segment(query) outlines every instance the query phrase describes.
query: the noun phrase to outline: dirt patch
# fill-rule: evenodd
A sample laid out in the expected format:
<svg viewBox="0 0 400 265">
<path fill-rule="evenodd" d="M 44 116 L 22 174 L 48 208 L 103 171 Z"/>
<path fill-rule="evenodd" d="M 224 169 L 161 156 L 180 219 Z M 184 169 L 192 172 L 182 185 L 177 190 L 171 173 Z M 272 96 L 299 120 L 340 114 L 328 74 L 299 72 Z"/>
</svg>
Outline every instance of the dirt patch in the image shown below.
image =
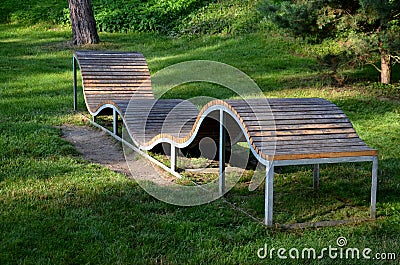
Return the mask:
<svg viewBox="0 0 400 265">
<path fill-rule="evenodd" d="M 73 144 L 77 150 L 85 160 L 102 165 L 116 172 L 122 173 L 137 180 L 151 181 L 160 185 L 168 185 L 176 181 L 176 178 L 168 174 L 145 158 L 137 154 L 131 155 L 130 158 L 135 157 L 133 159 L 129 159 L 129 166 L 126 161 L 121 143 L 119 142 L 103 131 L 93 127 L 85 126 L 79 126 L 66 124 L 59 127 L 61 128 L 64 139 Z"/>
<path fill-rule="evenodd" d="M 66 124 L 61 126 L 60 128 L 63 134 L 63 138 L 74 145 L 77 150 L 87 161 L 100 164 L 114 171 L 128 175 L 132 175 L 125 160 L 121 144 L 101 130 L 85 126 L 79 126 Z"/>
</svg>

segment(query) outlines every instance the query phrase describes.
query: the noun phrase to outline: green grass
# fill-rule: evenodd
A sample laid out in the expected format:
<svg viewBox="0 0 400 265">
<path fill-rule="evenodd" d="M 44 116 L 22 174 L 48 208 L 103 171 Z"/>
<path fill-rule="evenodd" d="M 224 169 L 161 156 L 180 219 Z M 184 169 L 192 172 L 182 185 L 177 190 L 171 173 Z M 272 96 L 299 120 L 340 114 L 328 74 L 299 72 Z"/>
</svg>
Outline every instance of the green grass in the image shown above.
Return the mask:
<svg viewBox="0 0 400 265">
<path fill-rule="evenodd" d="M 235 66 L 252 77 L 268 97 L 322 97 L 333 101 L 346 112 L 363 140 L 369 145 L 379 150 L 379 163 L 378 220 L 354 225 L 287 231 L 263 226 L 221 200 L 197 207 L 176 207 L 156 200 L 142 190 L 134 181 L 100 166 L 83 161 L 71 144 L 64 141 L 57 126 L 66 123 L 82 124 L 80 117 L 72 111 L 72 81 L 70 35 L 69 30 L 42 26 L 21 26 L 17 24 L 0 24 L 0 260 L 0 264 L 258 264 L 283 264 L 278 258 L 261 260 L 257 257 L 257 250 L 267 244 L 272 248 L 313 247 L 320 250 L 330 245 L 335 246 L 339 235 L 347 238 L 349 247 L 370 248 L 375 252 L 397 252 L 399 262 L 400 236 L 400 107 L 399 98 L 372 84 L 377 74 L 367 69 L 350 73 L 354 81 L 343 88 L 325 86 L 319 76 L 316 60 L 298 54 L 305 44 L 278 35 L 263 33 L 246 34 L 239 36 L 205 36 L 182 38 L 173 38 L 151 34 L 101 34 L 102 44 L 93 48 L 102 49 L 140 51 L 147 57 L 152 74 L 174 63 L 197 59 L 214 60 Z M 312 189 L 312 171 L 309 166 L 277 168 L 275 190 L 275 221 L 282 223 L 364 217 L 368 214 L 370 177 L 370 163 L 325 165 L 321 170 L 321 190 L 316 194 Z M 244 178 L 227 196 L 227 200 L 259 218 L 263 217 L 263 187 L 251 192 L 247 190 L 248 179 Z M 166 96 L 188 98 L 199 95 L 228 99 L 234 95 L 227 90 L 211 89 L 205 84 L 179 87 Z M 335 264 L 373 264 L 364 260 L 336 260 Z M 318 264 L 313 260 L 287 260 L 287 264 Z M 319 264 L 332 264 L 332 259 L 324 258 Z M 80 93 L 80 110 L 85 107 Z M 400 86 L 396 78 L 393 88 Z"/>
</svg>

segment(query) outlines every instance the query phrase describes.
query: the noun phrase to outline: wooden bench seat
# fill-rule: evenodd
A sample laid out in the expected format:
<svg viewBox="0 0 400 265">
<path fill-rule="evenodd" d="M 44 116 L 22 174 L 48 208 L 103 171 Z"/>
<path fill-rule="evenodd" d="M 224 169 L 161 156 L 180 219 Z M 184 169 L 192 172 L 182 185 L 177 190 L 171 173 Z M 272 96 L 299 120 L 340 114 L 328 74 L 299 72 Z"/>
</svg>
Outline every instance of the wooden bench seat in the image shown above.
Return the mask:
<svg viewBox="0 0 400 265">
<path fill-rule="evenodd" d="M 149 150 L 161 143 L 171 143 L 171 150 L 188 146 L 197 137 L 201 137 L 199 129 L 208 117 L 213 115 L 219 119 L 219 127 L 208 128 L 208 133 L 214 137 L 220 132 L 219 145 L 220 152 L 224 152 L 225 139 L 222 135 L 222 126 L 226 126 L 225 115 L 238 129 L 233 133 L 239 135 L 242 140 L 247 142 L 256 158 L 267 167 L 265 186 L 265 223 L 272 226 L 274 166 L 309 164 L 315 164 L 314 179 L 315 188 L 319 186 L 319 164 L 328 163 L 372 161 L 371 217 L 375 217 L 376 205 L 378 154 L 377 150 L 370 148 L 360 139 L 348 118 L 337 106 L 327 100 L 318 98 L 287 98 L 236 100 L 212 100 L 200 110 L 189 101 L 177 99 L 164 100 L 154 99 L 148 66 L 143 55 L 139 53 L 92 51 L 75 51 L 73 63 L 74 71 L 74 108 L 77 109 L 77 63 L 81 69 L 83 91 L 87 108 L 93 118 L 106 109 L 112 109 L 114 116 L 114 127 L 113 136 L 117 134 L 117 116 L 120 116 L 134 143 L 140 150 Z M 220 184 L 224 181 L 224 161 L 220 160 Z M 176 158 L 171 154 L 171 171 L 175 172 Z"/>
<path fill-rule="evenodd" d="M 85 100 L 88 110 L 91 114 L 95 114 L 106 102 L 111 103 L 115 100 L 129 100 L 133 97 L 140 99 L 154 99 L 148 66 L 146 61 L 142 54 L 138 53 L 124 52 L 80 51 L 74 51 L 74 67 L 76 67 L 75 63 L 78 62 L 81 71 L 83 88 Z M 78 105 L 75 97 L 75 107 Z"/>
<path fill-rule="evenodd" d="M 257 100 L 247 100 L 246 102 L 236 101 L 226 101 L 237 113 L 243 119 L 243 123 L 246 127 L 253 146 L 264 159 L 269 160 L 291 160 L 321 158 L 326 158 L 360 156 L 372 156 L 377 155 L 377 151 L 370 148 L 362 142 L 345 114 L 334 104 L 326 100 L 318 98 L 283 98 L 278 99 L 267 99 L 272 112 L 264 118 L 263 115 L 258 115 L 256 122 L 254 122 L 254 107 L 257 103 Z M 253 106 L 250 113 L 245 112 L 250 109 L 247 104 Z M 261 119 L 265 118 L 265 123 Z"/>
</svg>

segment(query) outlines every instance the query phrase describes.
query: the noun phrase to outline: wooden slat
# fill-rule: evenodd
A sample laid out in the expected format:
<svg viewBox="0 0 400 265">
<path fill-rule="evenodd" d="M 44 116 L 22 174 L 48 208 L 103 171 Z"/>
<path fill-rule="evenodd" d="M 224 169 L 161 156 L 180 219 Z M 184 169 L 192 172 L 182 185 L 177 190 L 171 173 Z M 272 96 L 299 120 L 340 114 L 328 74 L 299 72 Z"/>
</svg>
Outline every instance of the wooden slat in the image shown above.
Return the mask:
<svg viewBox="0 0 400 265">
<path fill-rule="evenodd" d="M 87 70 L 82 72 L 87 78 L 93 76 L 93 78 L 102 78 L 106 76 L 114 77 L 117 76 L 141 76 L 149 77 L 148 73 L 147 73 L 146 69 L 141 70 L 130 68 L 132 69 L 126 68 L 122 68 L 124 69 L 117 69 L 119 70 L 111 69 L 93 69 Z"/>
<path fill-rule="evenodd" d="M 151 86 L 150 75 L 146 61 L 142 54 L 129 52 L 113 52 L 91 51 L 75 51 L 74 53 L 80 67 L 86 102 L 89 110 L 95 112 L 98 108 L 107 103 L 113 102 L 113 100 L 124 100 L 128 102 L 134 96 L 137 98 L 154 98 Z"/>
<path fill-rule="evenodd" d="M 103 83 L 101 84 L 91 83 L 84 82 L 86 92 L 87 91 L 90 90 L 108 90 L 117 89 L 128 88 L 126 89 L 133 88 L 139 88 L 150 89 L 152 92 L 151 85 L 151 84 L 145 81 L 144 82 L 140 82 L 136 83 L 132 82 L 133 83 Z"/>
<path fill-rule="evenodd" d="M 147 90 L 148 89 L 152 91 L 151 87 L 148 83 L 142 82 L 144 83 L 127 83 L 123 84 L 121 83 L 117 84 L 113 83 L 101 84 L 86 83 L 85 86 L 85 91 L 100 91 L 118 89 L 122 89 L 126 88 L 127 89 L 131 89 L 142 88 Z"/>
<path fill-rule="evenodd" d="M 343 129 L 321 129 L 293 130 L 271 131 L 251 132 L 251 134 L 253 138 L 258 137 L 264 137 L 277 136 L 275 137 L 284 136 L 299 136 L 314 135 L 318 135 L 339 134 L 347 134 L 355 132 L 354 129 L 350 128 L 347 128 Z"/>
<path fill-rule="evenodd" d="M 302 117 L 308 117 L 311 115 L 322 115 L 322 117 L 326 117 L 332 115 L 340 115 L 340 117 L 344 117 L 344 113 L 338 110 L 328 111 L 310 111 L 306 110 L 300 111 L 291 111 L 289 110 L 285 112 L 272 112 L 273 114 L 274 119 L 279 119 L 282 117 L 290 116 L 293 119 L 305 119 Z M 263 114 L 246 113 L 240 113 L 241 118 L 254 117 L 263 118 Z M 264 114 L 269 118 L 270 114 Z"/>
<path fill-rule="evenodd" d="M 337 106 L 327 105 L 301 105 L 296 104 L 296 105 L 285 106 L 279 105 L 281 106 L 274 105 L 276 106 L 255 105 L 251 105 L 249 106 L 243 105 L 233 107 L 239 112 L 237 113 L 239 113 L 247 111 L 251 112 L 252 111 L 257 111 L 257 106 L 263 106 L 265 109 L 269 109 L 274 112 L 284 111 L 282 112 L 291 111 L 300 111 L 311 110 L 309 111 L 316 110 L 328 110 L 326 111 L 333 110 L 340 110 Z"/>
<path fill-rule="evenodd" d="M 374 156 L 378 155 L 377 150 L 367 150 L 365 151 L 351 151 L 333 152 L 329 153 L 325 152 L 316 153 L 304 154 L 291 154 L 275 155 L 273 159 L 276 160 L 291 160 L 308 159 L 329 158 L 351 157 L 362 156 Z"/>
<path fill-rule="evenodd" d="M 108 66 L 119 66 L 123 65 L 128 66 L 137 66 L 141 68 L 142 66 L 142 64 L 138 64 L 133 62 L 126 62 L 123 64 L 120 63 L 122 62 L 115 62 L 109 61 L 111 62 L 106 62 L 106 63 Z M 90 66 L 95 66 L 99 65 L 100 66 L 105 64 L 105 63 L 105 62 L 99 61 L 94 61 L 90 62 L 79 62 L 80 66 L 84 66 L 85 67 L 89 65 Z"/>
<path fill-rule="evenodd" d="M 289 130 L 310 129 L 316 129 L 314 128 L 323 129 L 335 129 L 348 128 L 352 128 L 352 125 L 348 123 L 343 122 L 341 123 L 335 123 L 307 124 L 309 123 L 301 124 L 283 124 L 279 125 L 273 124 L 258 126 L 247 126 L 248 130 L 253 132 L 266 131 L 272 131 Z"/>
<path fill-rule="evenodd" d="M 287 136 L 271 137 L 267 137 L 257 136 L 251 137 L 254 142 L 256 143 L 260 143 L 264 141 L 279 141 L 304 140 L 323 140 L 328 138 L 329 139 L 337 139 L 354 138 L 358 138 L 358 136 L 355 132 L 353 133 L 342 134 L 316 135 L 309 135 Z"/>
<path fill-rule="evenodd" d="M 335 124 L 348 123 L 349 125 L 349 121 L 346 119 L 340 118 L 342 119 L 329 118 L 325 118 L 327 119 L 318 119 L 296 120 L 273 120 L 259 121 L 255 120 L 251 121 L 252 120 L 245 120 L 246 124 L 249 128 L 263 126 L 269 126 L 273 125 L 277 126 L 290 125 L 306 125 L 311 124 L 309 125 L 328 124 Z"/>
<path fill-rule="evenodd" d="M 317 142 L 313 143 L 313 142 L 306 144 L 302 144 L 304 145 L 299 144 L 293 145 L 294 144 L 283 145 L 278 143 L 275 145 L 271 144 L 269 145 L 264 142 L 263 146 L 260 147 L 260 150 L 264 151 L 265 150 L 277 150 L 277 152 L 291 151 L 308 150 L 321 150 L 340 148 L 343 152 L 343 146 L 347 147 L 344 149 L 355 150 L 362 150 L 366 148 L 367 150 L 371 149 L 362 142 L 350 142 L 346 143 L 346 142 L 338 144 L 338 143 L 333 142 L 327 143 L 329 142 L 322 142 L 317 143 Z"/>
<path fill-rule="evenodd" d="M 265 141 L 266 145 L 271 144 L 271 145 L 275 145 L 279 147 L 292 146 L 298 145 L 299 146 L 311 146 L 332 145 L 336 145 L 334 146 L 343 145 L 365 145 L 358 137 L 356 138 L 342 138 L 330 139 L 330 138 L 306 140 L 303 139 L 281 140 L 275 142 L 269 141 Z"/>
<path fill-rule="evenodd" d="M 106 70 L 115 71 L 131 71 L 132 69 L 136 71 L 142 71 L 148 68 L 147 65 L 139 64 L 125 65 L 127 64 L 119 65 L 105 65 L 101 64 L 93 65 L 87 64 L 84 69 L 81 69 L 81 72 L 90 71 L 94 72 L 99 71 L 108 71 Z"/>
</svg>

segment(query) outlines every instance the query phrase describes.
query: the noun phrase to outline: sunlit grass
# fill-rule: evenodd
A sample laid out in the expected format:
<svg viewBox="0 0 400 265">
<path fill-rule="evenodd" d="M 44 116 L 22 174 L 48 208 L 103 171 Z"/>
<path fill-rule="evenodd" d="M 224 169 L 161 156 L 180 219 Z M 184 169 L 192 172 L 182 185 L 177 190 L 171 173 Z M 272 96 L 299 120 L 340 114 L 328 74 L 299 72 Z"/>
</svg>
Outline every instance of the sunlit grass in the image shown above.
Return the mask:
<svg viewBox="0 0 400 265">
<path fill-rule="evenodd" d="M 360 136 L 367 144 L 379 150 L 378 221 L 337 227 L 288 231 L 272 228 L 266 228 L 221 200 L 205 205 L 193 207 L 178 207 L 158 201 L 147 194 L 132 180 L 95 164 L 88 163 L 79 156 L 73 146 L 62 139 L 60 130 L 56 126 L 67 122 L 81 124 L 81 117 L 72 111 L 72 79 L 70 33 L 67 29 L 50 29 L 44 26 L 26 27 L 0 24 L 0 263 L 5 264 L 215 264 L 283 264 L 280 259 L 259 261 L 256 251 L 265 244 L 273 247 L 322 247 L 335 246 L 337 237 L 345 235 L 351 247 L 368 247 L 376 251 L 395 251 L 399 250 L 400 199 L 399 195 L 400 181 L 400 102 L 363 83 L 350 83 L 344 88 L 329 87 L 320 80 L 316 60 L 294 53 L 301 42 L 278 36 L 258 33 L 239 36 L 204 36 L 193 38 L 174 38 L 152 34 L 101 34 L 102 43 L 97 49 L 140 51 L 146 56 L 152 74 L 172 64 L 188 60 L 214 60 L 235 66 L 253 78 L 267 97 L 322 97 L 330 100 L 339 106 L 349 117 Z M 355 164 L 326 165 L 321 168 L 321 190 L 315 193 L 312 188 L 312 166 L 277 168 L 275 187 L 275 222 L 289 223 L 364 217 L 368 216 L 371 163 Z M 264 217 L 263 185 L 253 192 L 248 191 L 248 184 L 251 178 L 250 170 L 225 198 L 259 219 Z M 212 89 L 206 84 L 198 85 L 190 84 L 176 89 L 166 96 L 188 98 L 197 95 L 229 99 L 233 94 L 228 90 Z M 84 111 L 83 96 L 79 92 L 79 108 Z M 364 259 L 345 263 L 371 264 Z M 318 264 L 331 264 L 332 260 L 323 258 Z M 373 75 L 363 77 L 367 80 L 376 80 Z M 213 180 L 200 176 L 200 181 Z"/>
</svg>

